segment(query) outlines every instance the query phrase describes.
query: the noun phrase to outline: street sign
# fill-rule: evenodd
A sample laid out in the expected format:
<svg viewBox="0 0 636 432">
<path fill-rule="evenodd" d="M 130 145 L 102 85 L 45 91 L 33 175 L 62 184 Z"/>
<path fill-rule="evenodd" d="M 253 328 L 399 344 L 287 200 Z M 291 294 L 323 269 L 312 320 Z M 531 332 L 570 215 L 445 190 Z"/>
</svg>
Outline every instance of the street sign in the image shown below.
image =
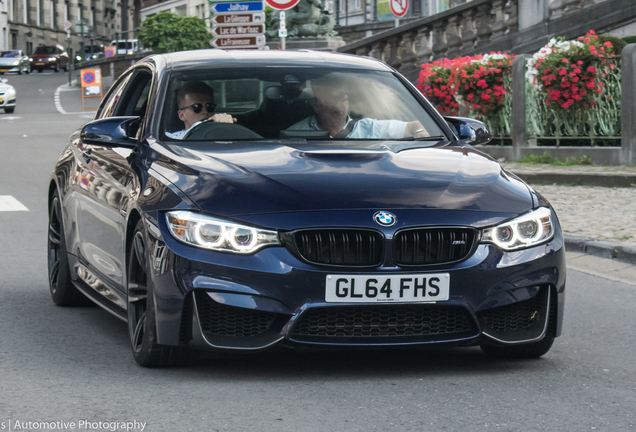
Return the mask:
<svg viewBox="0 0 636 432">
<path fill-rule="evenodd" d="M 94 69 L 81 69 L 82 104 L 84 110 L 91 109 L 89 110 L 97 109 L 94 107 L 86 107 L 85 99 L 92 98 L 102 98 L 102 88 L 101 69 L 98 68 Z"/>
<path fill-rule="evenodd" d="M 251 13 L 222 13 L 214 15 L 211 19 L 212 24 L 217 26 L 222 25 L 228 25 L 251 24 L 264 23 L 265 16 L 263 12 L 255 12 Z"/>
<path fill-rule="evenodd" d="M 262 34 L 257 36 L 235 37 L 221 37 L 215 38 L 212 42 L 213 46 L 220 48 L 237 48 L 256 47 L 265 45 L 265 38 Z"/>
<path fill-rule="evenodd" d="M 107 46 L 106 48 L 105 46 L 104 53 L 105 57 L 111 57 L 115 56 L 116 52 L 116 46 Z"/>
<path fill-rule="evenodd" d="M 235 2 L 215 3 L 211 5 L 211 11 L 217 13 L 240 12 L 262 11 L 264 10 L 262 2 L 252 1 L 254 2 Z"/>
<path fill-rule="evenodd" d="M 218 26 L 213 29 L 212 33 L 217 36 L 234 36 L 241 35 L 239 36 L 252 35 L 260 35 L 264 33 L 265 28 L 264 24 L 259 24 L 257 25 L 250 25 L 222 26 Z"/>
<path fill-rule="evenodd" d="M 287 29 L 282 29 L 281 27 L 278 32 L 279 38 L 286 37 L 287 37 Z"/>
<path fill-rule="evenodd" d="M 286 27 L 285 16 L 285 12 L 283 11 L 281 11 L 279 15 L 280 22 L 279 25 L 279 29 L 285 29 Z"/>
<path fill-rule="evenodd" d="M 300 0 L 265 0 L 268 6 L 278 10 L 284 10 L 289 9 L 295 6 L 299 3 Z"/>
<path fill-rule="evenodd" d="M 407 13 L 409 5 L 409 0 L 389 0 L 389 2 L 390 8 L 393 14 L 398 18 L 402 17 Z"/>
<path fill-rule="evenodd" d="M 72 25 L 71 21 L 67 21 L 69 20 L 65 21 L 64 27 L 65 31 L 69 31 L 71 29 Z"/>
</svg>

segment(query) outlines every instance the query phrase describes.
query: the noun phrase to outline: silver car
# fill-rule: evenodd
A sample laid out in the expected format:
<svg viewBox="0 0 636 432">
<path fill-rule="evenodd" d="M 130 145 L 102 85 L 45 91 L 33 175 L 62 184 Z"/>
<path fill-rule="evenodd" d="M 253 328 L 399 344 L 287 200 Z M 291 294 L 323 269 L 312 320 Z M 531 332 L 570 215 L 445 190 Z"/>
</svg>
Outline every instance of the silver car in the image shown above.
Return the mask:
<svg viewBox="0 0 636 432">
<path fill-rule="evenodd" d="M 4 51 L 0 52 L 0 74 L 4 74 L 6 72 L 15 72 L 19 74 L 26 73 L 30 73 L 29 61 L 29 57 L 25 55 L 22 50 L 12 50 L 8 51 Z"/>
<path fill-rule="evenodd" d="M 0 78 L 0 108 L 3 108 L 5 113 L 13 113 L 15 109 L 16 103 L 16 91 L 14 87 L 8 84 L 7 80 L 4 78 Z"/>
</svg>

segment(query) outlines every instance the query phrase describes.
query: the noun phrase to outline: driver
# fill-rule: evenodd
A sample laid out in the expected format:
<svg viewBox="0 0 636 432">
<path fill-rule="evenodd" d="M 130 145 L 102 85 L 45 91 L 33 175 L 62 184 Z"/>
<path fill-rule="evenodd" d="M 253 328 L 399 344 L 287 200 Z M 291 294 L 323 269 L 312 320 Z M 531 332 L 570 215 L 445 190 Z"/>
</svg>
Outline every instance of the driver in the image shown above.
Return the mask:
<svg viewBox="0 0 636 432">
<path fill-rule="evenodd" d="M 288 130 L 327 130 L 332 138 L 350 138 L 375 139 L 379 138 L 396 139 L 407 137 L 429 137 L 428 133 L 419 121 L 406 122 L 397 120 L 377 120 L 369 118 L 363 118 L 356 121 L 349 116 L 349 101 L 345 84 L 332 75 L 327 75 L 311 81 L 311 88 L 315 97 L 309 101 L 314 111 L 314 115 L 306 118 L 288 128 Z"/>
<path fill-rule="evenodd" d="M 221 123 L 235 123 L 237 119 L 228 114 L 214 113 L 215 106 L 213 89 L 208 85 L 199 81 L 185 83 L 177 92 L 178 114 L 180 120 L 184 123 L 185 127 L 183 130 L 175 132 L 165 132 L 166 136 L 173 139 L 182 140 L 192 127 L 209 120 Z"/>
</svg>

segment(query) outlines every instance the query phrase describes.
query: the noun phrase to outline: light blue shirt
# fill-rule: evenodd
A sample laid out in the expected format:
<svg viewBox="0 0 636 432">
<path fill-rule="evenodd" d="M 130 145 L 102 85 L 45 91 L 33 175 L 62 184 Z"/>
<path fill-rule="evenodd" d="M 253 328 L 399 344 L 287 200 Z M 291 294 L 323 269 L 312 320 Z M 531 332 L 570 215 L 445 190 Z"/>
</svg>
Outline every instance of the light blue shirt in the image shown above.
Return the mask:
<svg viewBox="0 0 636 432">
<path fill-rule="evenodd" d="M 395 139 L 404 138 L 407 122 L 396 120 L 377 120 L 368 118 L 364 118 L 357 121 L 351 132 L 346 138 L 371 139 Z M 288 128 L 288 130 L 322 130 L 318 127 L 315 115 L 304 119 Z M 343 129 L 353 120 L 350 117 Z"/>
</svg>

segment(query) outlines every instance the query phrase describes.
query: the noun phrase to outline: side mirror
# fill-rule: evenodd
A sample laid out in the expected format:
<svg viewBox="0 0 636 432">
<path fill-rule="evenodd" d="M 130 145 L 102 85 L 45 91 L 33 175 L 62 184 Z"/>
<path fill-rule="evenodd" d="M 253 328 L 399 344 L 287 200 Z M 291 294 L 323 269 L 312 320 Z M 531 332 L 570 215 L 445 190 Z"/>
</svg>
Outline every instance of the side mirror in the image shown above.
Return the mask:
<svg viewBox="0 0 636 432">
<path fill-rule="evenodd" d="M 96 145 L 106 147 L 115 147 L 134 148 L 138 145 L 138 141 L 134 138 L 140 125 L 141 117 L 137 116 L 124 116 L 120 117 L 113 117 L 91 121 L 82 128 L 80 135 L 80 140 L 84 143 L 90 145 Z"/>
<path fill-rule="evenodd" d="M 8 81 L 6 78 L 0 78 L 0 83 L 6 84 Z"/>
<path fill-rule="evenodd" d="M 443 117 L 447 122 L 459 139 L 470 145 L 486 144 L 491 141 L 492 137 L 486 126 L 483 122 L 474 119 L 462 117 Z"/>
</svg>

